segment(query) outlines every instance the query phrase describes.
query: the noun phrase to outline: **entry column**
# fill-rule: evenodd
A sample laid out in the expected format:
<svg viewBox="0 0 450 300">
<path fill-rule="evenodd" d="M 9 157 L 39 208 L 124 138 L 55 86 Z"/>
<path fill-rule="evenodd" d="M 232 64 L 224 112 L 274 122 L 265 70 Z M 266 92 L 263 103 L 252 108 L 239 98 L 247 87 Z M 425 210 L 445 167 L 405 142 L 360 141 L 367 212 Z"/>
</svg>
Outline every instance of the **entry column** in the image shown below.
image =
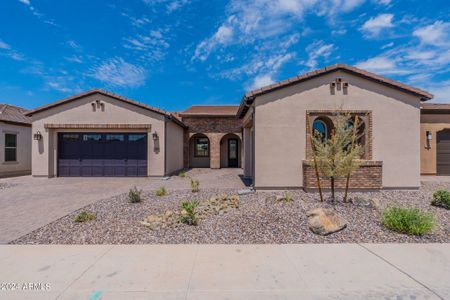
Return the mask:
<svg viewBox="0 0 450 300">
<path fill-rule="evenodd" d="M 219 134 L 208 134 L 208 137 L 210 141 L 210 168 L 213 169 L 219 169 L 220 167 L 220 145 L 221 135 Z"/>
</svg>

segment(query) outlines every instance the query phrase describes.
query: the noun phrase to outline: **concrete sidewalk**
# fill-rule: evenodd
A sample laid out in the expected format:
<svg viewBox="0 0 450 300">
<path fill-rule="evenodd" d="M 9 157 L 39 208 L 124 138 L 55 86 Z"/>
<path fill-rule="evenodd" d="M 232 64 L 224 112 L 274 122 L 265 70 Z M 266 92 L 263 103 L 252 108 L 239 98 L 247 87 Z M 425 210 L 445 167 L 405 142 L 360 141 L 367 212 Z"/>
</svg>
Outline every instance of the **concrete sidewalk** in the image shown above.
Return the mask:
<svg viewBox="0 0 450 300">
<path fill-rule="evenodd" d="M 450 244 L 305 244 L 301 245 L 96 245 L 77 246 L 55 245 L 24 246 L 8 245 L 0 246 L 0 283 L 19 283 L 19 291 L 0 291 L 0 299 L 218 299 L 420 299 L 450 299 Z M 22 291 L 23 283 L 36 283 L 49 284 L 49 291 Z"/>
</svg>

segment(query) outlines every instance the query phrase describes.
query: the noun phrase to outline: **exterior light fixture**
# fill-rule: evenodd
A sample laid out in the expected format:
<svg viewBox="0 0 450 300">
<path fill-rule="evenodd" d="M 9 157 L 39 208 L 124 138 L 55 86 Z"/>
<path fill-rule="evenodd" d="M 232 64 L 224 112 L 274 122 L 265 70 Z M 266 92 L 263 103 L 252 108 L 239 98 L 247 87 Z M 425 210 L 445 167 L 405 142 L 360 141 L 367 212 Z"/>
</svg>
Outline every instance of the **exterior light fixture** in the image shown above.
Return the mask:
<svg viewBox="0 0 450 300">
<path fill-rule="evenodd" d="M 157 140 L 158 138 L 158 133 L 155 131 L 152 135 L 153 140 Z"/>
<path fill-rule="evenodd" d="M 432 139 L 432 132 L 430 131 L 426 131 L 426 139 L 429 141 L 433 140 Z"/>
<path fill-rule="evenodd" d="M 42 133 L 41 135 L 40 131 L 38 131 L 33 135 L 33 139 L 38 141 L 42 139 Z"/>
</svg>

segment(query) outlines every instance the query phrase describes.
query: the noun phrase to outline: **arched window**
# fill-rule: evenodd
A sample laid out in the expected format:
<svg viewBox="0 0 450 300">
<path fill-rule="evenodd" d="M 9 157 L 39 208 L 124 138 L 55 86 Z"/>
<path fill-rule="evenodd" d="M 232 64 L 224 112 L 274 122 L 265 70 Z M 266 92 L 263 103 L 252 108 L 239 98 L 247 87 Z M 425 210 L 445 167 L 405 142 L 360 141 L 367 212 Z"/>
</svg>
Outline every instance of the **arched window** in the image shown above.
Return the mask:
<svg viewBox="0 0 450 300">
<path fill-rule="evenodd" d="M 316 119 L 313 123 L 313 134 L 315 135 L 319 135 L 323 138 L 321 139 L 325 139 L 329 137 L 329 129 L 325 121 L 324 121 L 320 119 Z"/>
<path fill-rule="evenodd" d="M 356 140 L 355 140 L 357 144 L 359 144 L 362 148 L 363 153 L 362 151 L 361 157 L 365 157 L 365 150 L 366 152 L 365 146 L 366 148 L 365 141 L 365 125 L 364 121 L 360 118 L 358 118 L 358 123 L 356 130 L 356 137 L 355 135 Z M 353 118 L 347 122 L 347 125 L 348 127 L 353 129 L 354 125 L 354 118 Z"/>
</svg>

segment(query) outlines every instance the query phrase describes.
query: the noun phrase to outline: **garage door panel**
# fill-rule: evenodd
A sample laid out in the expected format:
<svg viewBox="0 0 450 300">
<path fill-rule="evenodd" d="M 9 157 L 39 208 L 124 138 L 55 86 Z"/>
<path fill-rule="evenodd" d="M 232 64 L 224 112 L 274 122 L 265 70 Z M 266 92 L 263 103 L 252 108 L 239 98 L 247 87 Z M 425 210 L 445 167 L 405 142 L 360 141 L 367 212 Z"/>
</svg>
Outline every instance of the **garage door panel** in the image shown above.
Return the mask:
<svg viewBox="0 0 450 300">
<path fill-rule="evenodd" d="M 141 133 L 60 133 L 58 136 L 58 176 L 81 176 L 92 177 L 109 176 L 113 177 L 134 176 L 147 176 L 147 134 Z"/>
<path fill-rule="evenodd" d="M 443 130 L 438 132 L 437 132 L 436 136 L 437 140 L 436 154 L 437 170 L 437 175 L 450 175 L 450 130 Z"/>
</svg>

